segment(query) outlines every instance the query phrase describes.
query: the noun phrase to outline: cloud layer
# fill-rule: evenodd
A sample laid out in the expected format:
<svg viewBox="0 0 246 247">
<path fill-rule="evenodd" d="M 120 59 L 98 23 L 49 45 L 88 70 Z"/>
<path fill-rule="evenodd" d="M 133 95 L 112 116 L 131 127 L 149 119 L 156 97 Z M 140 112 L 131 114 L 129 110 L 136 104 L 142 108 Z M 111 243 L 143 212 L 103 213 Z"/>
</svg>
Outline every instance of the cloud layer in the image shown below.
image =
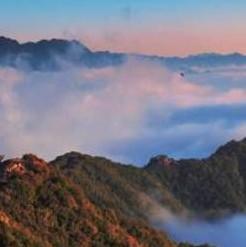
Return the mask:
<svg viewBox="0 0 246 247">
<path fill-rule="evenodd" d="M 196 220 L 190 221 L 192 220 L 183 219 L 170 215 L 167 219 L 165 213 L 165 217 L 161 223 L 160 220 L 158 226 L 166 230 L 172 238 L 179 242 L 187 242 L 195 244 L 202 244 L 207 243 L 212 244 L 219 247 L 232 247 L 230 246 L 245 247 L 246 237 L 244 233 L 246 225 L 246 215 L 236 215 L 230 218 L 216 221 L 217 222 L 208 222 Z"/>
<path fill-rule="evenodd" d="M 177 215 L 174 214 L 167 209 L 162 206 L 157 202 L 152 199 L 149 201 L 147 201 L 147 208 L 145 211 L 150 221 L 155 228 L 161 229 L 168 233 L 170 237 L 178 242 L 186 242 L 191 243 L 197 245 L 205 244 L 209 244 L 218 247 L 232 247 L 230 246 L 245 247 L 246 237 L 244 233 L 246 225 L 246 214 L 234 214 L 234 215 L 218 219 L 214 219 L 210 221 L 203 219 L 189 211 L 185 210 Z M 143 201 L 143 206 L 146 201 L 142 199 Z"/>
<path fill-rule="evenodd" d="M 130 59 L 122 66 L 97 69 L 80 68 L 68 66 L 61 71 L 51 72 L 37 72 L 6 68 L 0 68 L 0 151 L 10 156 L 15 156 L 27 152 L 33 152 L 50 159 L 59 154 L 72 150 L 107 156 L 119 160 L 141 164 L 145 163 L 150 156 L 160 153 L 167 153 L 176 157 L 203 156 L 214 150 L 216 146 L 232 138 L 240 138 L 246 135 L 246 118 L 245 114 L 246 90 L 243 84 L 235 86 L 227 81 L 227 87 L 209 82 L 210 76 L 204 84 L 206 73 L 201 72 L 197 78 L 184 78 L 156 63 Z"/>
</svg>

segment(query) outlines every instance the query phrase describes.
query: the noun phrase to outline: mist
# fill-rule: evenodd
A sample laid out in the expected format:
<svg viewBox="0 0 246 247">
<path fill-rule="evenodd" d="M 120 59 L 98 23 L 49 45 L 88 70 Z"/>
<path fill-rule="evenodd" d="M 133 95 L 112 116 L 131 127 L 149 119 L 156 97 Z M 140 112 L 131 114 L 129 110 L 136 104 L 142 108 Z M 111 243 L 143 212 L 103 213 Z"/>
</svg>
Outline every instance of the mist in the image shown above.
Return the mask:
<svg viewBox="0 0 246 247">
<path fill-rule="evenodd" d="M 170 237 L 179 242 L 189 242 L 195 244 L 202 244 L 206 243 L 211 244 L 217 247 L 232 247 L 230 246 L 244 247 L 246 242 L 245 228 L 246 226 L 246 215 L 235 215 L 235 216 L 221 220 L 213 222 L 209 222 L 196 220 L 191 221 L 182 219 L 175 217 L 166 221 L 158 223 L 158 227 L 160 227 L 169 233 Z"/>
<path fill-rule="evenodd" d="M 143 205 L 145 205 L 145 209 L 144 211 L 147 217 L 153 226 L 158 229 L 165 231 L 170 237 L 172 239 L 179 243 L 182 242 L 187 242 L 196 245 L 207 244 L 218 247 L 232 247 L 230 246 L 244 247 L 246 242 L 246 235 L 244 234 L 246 225 L 246 215 L 242 213 L 240 214 L 232 214 L 222 217 L 214 218 L 213 220 L 202 217 L 189 210 L 185 209 L 182 210 L 177 213 L 173 212 L 159 204 L 156 200 L 151 199 L 148 197 L 146 202 L 146 197 L 141 196 L 141 200 Z"/>
<path fill-rule="evenodd" d="M 65 61 L 61 61 L 62 69 L 58 71 L 34 71 L 30 69 L 22 69 L 6 67 L 0 68 L 0 139 L 0 152 L 12 157 L 31 152 L 51 160 L 57 155 L 73 150 L 96 155 L 102 155 L 120 161 L 142 165 L 153 155 L 166 153 L 176 158 L 183 157 L 205 157 L 215 150 L 217 146 L 233 138 L 240 139 L 246 134 L 246 117 L 245 113 L 246 95 L 245 85 L 227 82 L 227 88 L 218 83 L 214 84 L 208 79 L 204 84 L 206 73 L 201 72 L 197 77 L 183 77 L 177 72 L 172 71 L 157 62 L 146 61 L 130 58 L 120 66 L 111 66 L 100 68 L 90 68 L 73 66 Z"/>
</svg>

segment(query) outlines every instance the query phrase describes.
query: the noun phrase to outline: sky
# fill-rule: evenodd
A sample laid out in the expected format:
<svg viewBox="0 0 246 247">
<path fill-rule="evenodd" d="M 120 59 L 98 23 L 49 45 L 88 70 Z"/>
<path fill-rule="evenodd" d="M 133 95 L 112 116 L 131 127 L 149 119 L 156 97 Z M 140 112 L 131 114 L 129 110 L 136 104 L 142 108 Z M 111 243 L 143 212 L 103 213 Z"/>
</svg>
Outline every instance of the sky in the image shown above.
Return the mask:
<svg viewBox="0 0 246 247">
<path fill-rule="evenodd" d="M 0 153 L 4 153 L 7 157 L 20 156 L 24 153 L 35 153 L 48 160 L 66 152 L 73 150 L 89 154 L 105 156 L 118 161 L 140 165 L 146 164 L 150 157 L 160 154 L 166 154 L 174 158 L 207 157 L 221 145 L 232 139 L 240 140 L 246 136 L 246 65 L 209 66 L 205 68 L 197 66 L 187 68 L 187 72 L 183 78 L 179 73 L 157 62 L 136 60 L 130 57 L 120 65 L 100 68 L 88 68 L 72 65 L 61 59 L 61 71 L 35 71 L 30 68 L 25 71 L 26 63 L 22 57 L 18 60 L 19 68 L 0 67 Z M 212 0 L 203 1 L 193 0 L 123 0 L 119 1 L 113 0 L 7 0 L 0 3 L 0 34 L 23 41 L 56 38 L 78 39 L 92 49 L 171 56 L 175 55 L 184 56 L 191 53 L 214 52 L 230 53 L 235 51 L 246 53 L 246 36 L 245 19 L 246 1 L 236 0 L 232 1 Z"/>
<path fill-rule="evenodd" d="M 236 0 L 232 1 L 216 0 L 199 1 L 195 0 L 122 0 L 119 1 L 111 0 L 3 0 L 0 4 L 1 13 L 0 18 L 0 34 L 9 37 L 16 38 L 21 41 L 33 40 L 37 40 L 45 38 L 57 38 L 78 39 L 94 50 L 108 50 L 122 52 L 151 54 L 171 56 L 174 55 L 184 56 L 192 53 L 213 52 L 230 53 L 236 51 L 246 53 L 246 30 L 244 24 L 246 20 L 245 14 L 246 4 L 245 0 Z"/>
</svg>

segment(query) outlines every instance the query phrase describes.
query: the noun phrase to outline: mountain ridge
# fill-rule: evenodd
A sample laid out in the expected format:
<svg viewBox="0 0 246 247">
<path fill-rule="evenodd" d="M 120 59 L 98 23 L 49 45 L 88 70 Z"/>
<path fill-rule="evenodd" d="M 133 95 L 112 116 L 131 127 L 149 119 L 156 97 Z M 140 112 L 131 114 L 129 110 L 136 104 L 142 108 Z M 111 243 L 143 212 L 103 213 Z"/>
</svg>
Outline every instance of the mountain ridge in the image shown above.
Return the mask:
<svg viewBox="0 0 246 247">
<path fill-rule="evenodd" d="M 106 51 L 93 51 L 79 41 L 73 40 L 58 39 L 40 40 L 36 42 L 28 42 L 20 43 L 16 40 L 0 36 L 0 66 L 10 66 L 19 68 L 23 68 L 22 63 L 26 63 L 31 69 L 38 70 L 57 70 L 62 66 L 59 62 L 60 59 L 70 63 L 75 66 L 83 66 L 95 68 L 120 65 L 130 58 L 140 59 L 142 61 L 148 61 L 157 62 L 171 69 L 181 71 L 190 71 L 190 67 L 204 67 L 217 66 L 242 65 L 246 65 L 246 55 L 235 52 L 226 54 L 212 53 L 204 53 L 182 57 L 170 57 L 152 55 L 121 53 Z"/>
<path fill-rule="evenodd" d="M 102 246 L 159 247 L 180 247 L 193 245 L 177 243 L 169 238 L 165 231 L 158 230 L 152 225 L 153 217 L 164 209 L 178 216 L 198 217 L 208 220 L 219 218 L 246 210 L 246 168 L 246 146 L 245 139 L 238 141 L 232 141 L 227 143 L 206 159 L 185 159 L 175 160 L 163 154 L 152 158 L 147 165 L 141 168 L 115 162 L 105 158 L 73 152 L 66 153 L 48 162 L 32 154 L 27 154 L 20 158 L 1 160 L 0 165 L 0 240 L 1 246 L 68 246 Z M 44 240 L 41 244 L 40 236 Z"/>
<path fill-rule="evenodd" d="M 246 54 L 234 51 L 234 52 L 221 53 L 213 52 L 205 52 L 190 54 L 183 56 L 176 56 L 178 55 L 172 56 L 158 55 L 154 54 L 150 55 L 151 54 L 137 53 L 131 53 L 117 52 L 113 52 L 111 53 L 120 54 L 126 54 L 136 56 L 140 55 L 141 56 L 147 57 L 166 58 L 177 58 L 182 59 L 196 57 L 206 57 L 227 56 L 246 56 Z M 44 42 L 50 43 L 57 42 L 72 43 L 76 43 L 81 45 L 86 48 L 90 51 L 92 52 L 89 48 L 80 41 L 76 39 L 68 39 L 58 38 L 42 39 L 35 41 L 29 41 L 21 42 L 16 39 L 7 37 L 5 36 L 0 36 L 0 43 L 1 45 L 3 40 L 7 41 L 10 43 L 16 43 L 19 45 L 24 46 L 30 44 L 39 44 Z M 94 50 L 93 52 L 111 52 L 108 50 Z"/>
</svg>

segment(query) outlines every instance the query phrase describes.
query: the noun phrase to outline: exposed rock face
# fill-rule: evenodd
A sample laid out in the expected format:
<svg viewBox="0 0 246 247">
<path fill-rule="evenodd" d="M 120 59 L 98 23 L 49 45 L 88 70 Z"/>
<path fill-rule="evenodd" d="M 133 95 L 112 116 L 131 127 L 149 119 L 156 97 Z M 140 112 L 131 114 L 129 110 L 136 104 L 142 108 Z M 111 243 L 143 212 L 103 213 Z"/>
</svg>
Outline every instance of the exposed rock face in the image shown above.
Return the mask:
<svg viewBox="0 0 246 247">
<path fill-rule="evenodd" d="M 21 176 L 27 174 L 31 175 L 34 172 L 39 173 L 43 172 L 47 173 L 49 172 L 49 168 L 47 163 L 43 160 L 32 154 L 26 154 L 21 158 L 17 158 L 6 160 L 2 162 L 0 161 L 1 168 L 0 166 L 0 168 L 2 179 L 7 179 L 14 175 Z"/>
<path fill-rule="evenodd" d="M 15 158 L 17 159 L 12 159 L 4 161 L 2 164 L 3 174 L 5 178 L 14 175 L 23 175 L 26 171 L 25 165 L 21 159 Z"/>
</svg>

